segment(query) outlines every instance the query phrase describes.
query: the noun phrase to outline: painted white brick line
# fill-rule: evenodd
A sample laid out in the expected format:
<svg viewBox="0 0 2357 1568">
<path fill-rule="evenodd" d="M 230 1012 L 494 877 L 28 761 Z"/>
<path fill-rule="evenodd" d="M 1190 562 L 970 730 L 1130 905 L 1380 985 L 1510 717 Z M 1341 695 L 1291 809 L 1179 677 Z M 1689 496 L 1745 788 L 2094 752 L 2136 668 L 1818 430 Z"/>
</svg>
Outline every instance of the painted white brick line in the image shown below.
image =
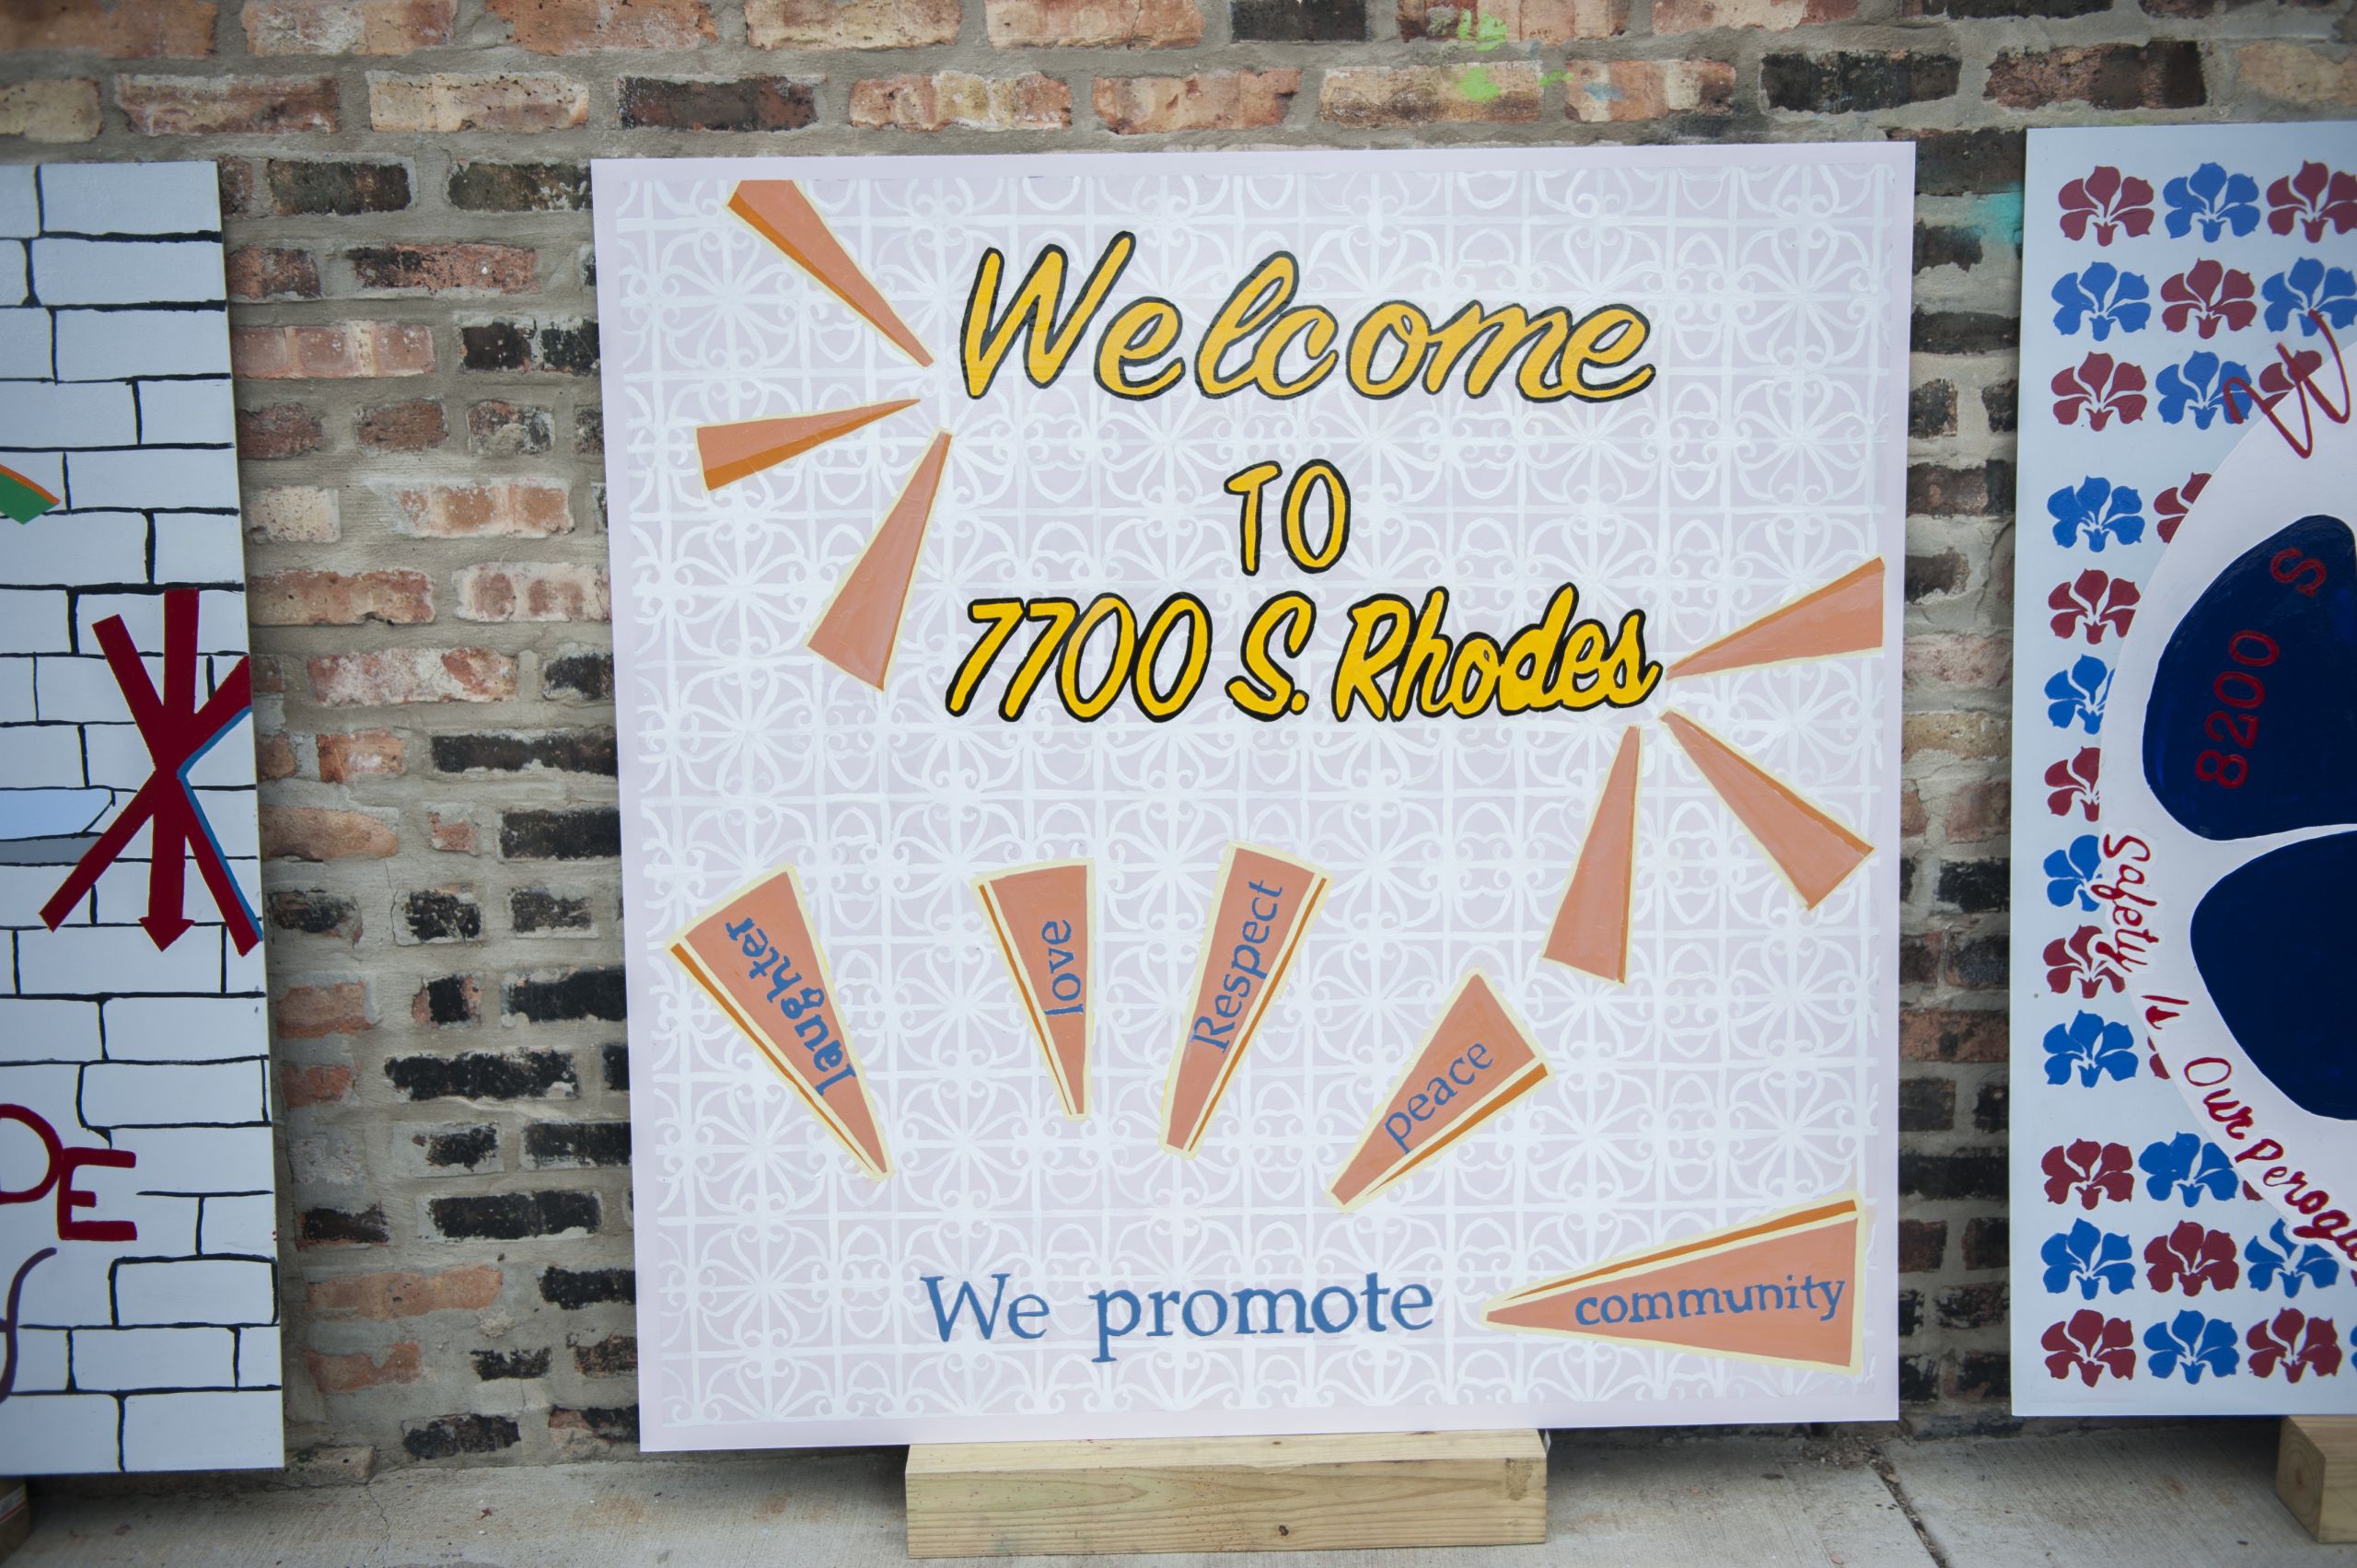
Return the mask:
<svg viewBox="0 0 2357 1568">
<path fill-rule="evenodd" d="M 155 532 L 155 572 L 158 580 L 174 583 L 218 583 L 241 581 L 243 573 L 242 531 L 239 517 L 234 514 L 185 513 L 157 517 Z"/>
<path fill-rule="evenodd" d="M 234 404 L 226 383 L 205 380 L 146 381 L 137 384 L 141 442 L 145 444 L 233 444 L 235 439 Z"/>
<path fill-rule="evenodd" d="M 82 784 L 81 732 L 75 726 L 35 726 L 12 728 L 0 745 L 0 789 L 24 789 Z"/>
<path fill-rule="evenodd" d="M 121 616 L 137 651 L 158 655 L 162 654 L 163 598 L 161 594 L 84 594 L 75 601 L 75 609 L 84 646 L 96 647 L 94 626 L 110 617 Z M 248 633 L 242 591 L 208 590 L 200 592 L 198 647 L 200 653 L 242 654 L 246 651 Z"/>
<path fill-rule="evenodd" d="M 89 1001 L 16 999 L 0 1007 L 0 1062 L 97 1062 L 100 1057 L 99 1005 Z M 21 867 L 39 874 L 42 898 L 57 879 L 57 867 Z"/>
<path fill-rule="evenodd" d="M 145 994 L 203 993 L 218 992 L 219 946 L 194 932 L 165 951 L 157 951 L 143 928 L 137 926 L 78 927 L 68 924 L 52 932 L 37 928 L 17 932 L 18 964 L 28 993 L 52 996 L 95 995 L 120 993 Z"/>
<path fill-rule="evenodd" d="M 15 1392 L 64 1392 L 68 1387 L 70 1334 L 67 1330 L 52 1329 L 22 1329 L 17 1334 Z"/>
<path fill-rule="evenodd" d="M 258 1325 L 271 1322 L 275 1313 L 274 1268 L 265 1260 L 235 1259 L 188 1259 L 162 1260 L 124 1260 L 115 1269 L 114 1287 L 117 1322 L 122 1326 L 217 1325 Z"/>
<path fill-rule="evenodd" d="M 175 1128 L 126 1129 L 116 1140 L 117 1146 L 131 1149 L 138 1157 L 137 1169 L 142 1189 L 157 1191 L 210 1193 L 270 1191 L 273 1179 L 271 1139 L 267 1129 Z"/>
<path fill-rule="evenodd" d="M 38 1472 L 41 1455 L 84 1455 L 114 1451 L 119 1420 L 118 1400 L 97 1393 L 16 1396 L 0 1404 L 0 1454 L 21 1456 L 27 1460 L 15 1474 Z"/>
<path fill-rule="evenodd" d="M 71 652 L 67 618 L 69 606 L 64 595 L 45 591 L 0 588 L 0 651 L 21 653 Z"/>
<path fill-rule="evenodd" d="M 274 1330 L 236 1330 L 239 1345 L 237 1371 L 238 1387 L 246 1389 L 276 1388 L 283 1385 L 282 1347 L 280 1334 Z"/>
<path fill-rule="evenodd" d="M 48 312 L 36 308 L 0 308 L 0 378 L 46 378 L 52 372 L 52 330 Z"/>
<path fill-rule="evenodd" d="M 152 758 L 135 726 L 91 724 L 82 727 L 90 784 L 134 792 L 152 772 Z M 238 726 L 226 733 L 189 767 L 187 777 L 201 790 L 250 786 L 255 779 L 250 735 L 241 734 L 243 720 Z M 254 853 L 250 833 L 240 834 L 225 821 L 214 825 L 226 848 L 234 837 L 245 853 Z"/>
<path fill-rule="evenodd" d="M 236 459 L 233 449 L 162 447 L 67 453 L 67 504 L 76 508 L 126 508 L 146 510 L 220 509 L 234 513 L 238 505 Z"/>
<path fill-rule="evenodd" d="M 42 166 L 40 171 L 43 228 L 48 233 L 92 235 L 165 234 L 192 235 L 218 231 L 220 225 L 217 176 L 212 164 L 86 163 Z"/>
<path fill-rule="evenodd" d="M 31 657 L 0 656 L 0 725 L 30 722 L 37 714 L 34 695 L 35 661 Z"/>
<path fill-rule="evenodd" d="M 13 241 L 0 241 L 0 306 L 20 306 L 29 299 L 30 276 L 26 247 Z"/>
<path fill-rule="evenodd" d="M 276 1251 L 276 1203 L 273 1196 L 211 1197 L 203 1201 L 198 1233 L 198 1251 L 207 1254 L 236 1254 L 245 1256 L 274 1256 Z"/>
<path fill-rule="evenodd" d="M 94 651 L 81 657 L 49 656 L 34 661 L 35 698 L 40 717 L 51 721 L 90 723 L 130 723 L 129 709 L 105 659 Z M 143 659 L 151 686 L 160 690 L 162 674 L 160 656 Z"/>
<path fill-rule="evenodd" d="M 0 580 L 21 585 L 140 581 L 146 575 L 148 524 L 138 513 L 98 511 L 64 514 L 52 512 L 23 524 L 10 523 L 0 534 Z"/>
<path fill-rule="evenodd" d="M 221 312 L 124 309 L 107 311 L 68 308 L 53 314 L 58 378 L 64 381 L 115 380 L 163 376 L 226 376 L 230 371 L 226 318 Z"/>
<path fill-rule="evenodd" d="M 261 1063 L 250 1061 L 197 1064 L 166 1064 L 147 1063 L 101 1063 L 83 1070 L 80 1111 L 87 1124 L 107 1130 L 157 1126 L 257 1123 L 266 1118 L 266 1094 Z"/>
<path fill-rule="evenodd" d="M 36 186 L 36 171 L 32 166 L 17 165 L 0 168 L 0 237 L 25 238 L 38 235 L 41 226 L 39 202 Z"/>
<path fill-rule="evenodd" d="M 139 431 L 134 389 L 122 383 L 44 383 L 9 389 L 0 401 L 0 443 L 21 448 L 59 448 L 128 446 L 136 442 Z"/>
<path fill-rule="evenodd" d="M 74 1382 L 78 1390 L 122 1392 L 155 1388 L 230 1388 L 236 1387 L 236 1340 L 234 1330 L 223 1328 L 173 1328 L 168 1329 L 83 1330 L 74 1332 L 72 1349 Z"/>
<path fill-rule="evenodd" d="M 260 997 L 180 998 L 168 1000 L 128 997 L 107 1000 L 102 1008 L 108 1060 L 119 1062 L 226 1060 L 252 1056 L 264 1035 L 264 1004 Z"/>
<path fill-rule="evenodd" d="M 180 1470 L 219 1468 L 225 1455 L 249 1454 L 277 1447 L 282 1417 L 280 1394 L 273 1391 L 132 1395 L 123 1400 L 122 1463 L 129 1469 Z"/>
<path fill-rule="evenodd" d="M 88 240 L 76 238 L 40 238 L 30 244 L 33 283 L 40 300 L 49 306 L 216 302 L 225 298 L 222 249 L 216 241 Z"/>
</svg>

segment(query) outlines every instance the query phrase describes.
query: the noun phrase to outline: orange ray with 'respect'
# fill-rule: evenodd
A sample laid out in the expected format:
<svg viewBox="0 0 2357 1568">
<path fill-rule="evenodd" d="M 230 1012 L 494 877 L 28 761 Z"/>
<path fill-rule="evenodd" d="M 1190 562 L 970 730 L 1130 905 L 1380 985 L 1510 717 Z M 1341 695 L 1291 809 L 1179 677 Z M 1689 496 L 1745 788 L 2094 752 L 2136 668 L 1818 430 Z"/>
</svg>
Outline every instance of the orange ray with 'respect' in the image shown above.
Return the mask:
<svg viewBox="0 0 2357 1568">
<path fill-rule="evenodd" d="M 1633 726 L 1625 730 L 1573 873 L 1545 944 L 1544 958 L 1619 983 L 1626 981 L 1640 760 L 1639 730 Z"/>
<path fill-rule="evenodd" d="M 696 436 L 703 479 L 708 489 L 716 489 L 767 469 L 914 404 L 919 400 L 905 399 L 805 415 L 768 418 L 697 427 Z"/>
<path fill-rule="evenodd" d="M 1666 673 L 1672 680 L 1724 670 L 1863 652 L 1881 647 L 1884 636 L 1884 563 L 1878 557 L 1795 601 L 1775 610 L 1675 663 Z"/>
<path fill-rule="evenodd" d="M 1788 877 L 1807 906 L 1815 909 L 1874 852 L 1870 845 L 1730 747 L 1679 713 L 1666 714 L 1664 723 L 1712 786 Z"/>
<path fill-rule="evenodd" d="M 951 444 L 950 433 L 938 431 L 896 500 L 842 582 L 808 638 L 807 645 L 847 673 L 880 691 L 884 690 L 906 603 Z"/>
<path fill-rule="evenodd" d="M 737 185 L 727 207 L 923 366 L 934 364 L 926 349 L 840 243 L 796 182 L 790 180 L 744 180 Z"/>
</svg>

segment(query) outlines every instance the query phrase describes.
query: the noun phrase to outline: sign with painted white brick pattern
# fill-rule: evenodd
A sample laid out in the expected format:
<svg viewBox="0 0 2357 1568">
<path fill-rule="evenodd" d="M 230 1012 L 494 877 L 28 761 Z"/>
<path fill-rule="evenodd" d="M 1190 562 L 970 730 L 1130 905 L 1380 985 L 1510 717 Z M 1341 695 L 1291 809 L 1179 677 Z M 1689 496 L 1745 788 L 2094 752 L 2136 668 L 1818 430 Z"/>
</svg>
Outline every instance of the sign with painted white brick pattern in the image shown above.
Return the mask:
<svg viewBox="0 0 2357 1568">
<path fill-rule="evenodd" d="M 274 1467 L 283 1461 L 276 1223 L 258 872 L 255 761 L 220 222 L 215 166 L 192 163 L 0 168 L 0 1474 Z"/>
</svg>

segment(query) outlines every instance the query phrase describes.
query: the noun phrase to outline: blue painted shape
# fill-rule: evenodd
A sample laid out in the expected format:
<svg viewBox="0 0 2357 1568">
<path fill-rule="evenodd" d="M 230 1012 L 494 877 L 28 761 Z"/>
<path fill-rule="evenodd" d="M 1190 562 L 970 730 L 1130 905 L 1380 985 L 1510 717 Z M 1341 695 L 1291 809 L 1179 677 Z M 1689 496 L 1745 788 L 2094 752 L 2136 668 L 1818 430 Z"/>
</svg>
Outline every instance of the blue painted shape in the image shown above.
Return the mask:
<svg viewBox="0 0 2357 1568">
<path fill-rule="evenodd" d="M 2160 657 L 2142 738 L 2145 777 L 2159 804 L 2182 826 L 2208 840 L 2227 841 L 2357 820 L 2357 540 L 2340 518 L 2318 515 L 2302 518 L 2246 552 L 2223 570 L 2176 628 Z M 2265 664 L 2236 659 L 2232 650 L 2244 631 L 2273 640 L 2277 655 Z M 2196 773 L 2204 753 L 2217 753 L 2207 771 L 2242 778 L 2237 787 Z M 2254 661 L 2266 653 L 2263 642 L 2247 639 L 2238 645 Z"/>
<path fill-rule="evenodd" d="M 2190 946 L 2201 977 L 2230 1031 L 2258 1070 L 2293 1102 L 2315 1116 L 2357 1121 L 2357 1043 L 2349 1020 L 2357 1014 L 2357 961 L 2352 961 L 2350 898 L 2357 882 L 2357 831 L 2283 846 L 2244 864 L 2212 887 L 2194 912 Z"/>
</svg>

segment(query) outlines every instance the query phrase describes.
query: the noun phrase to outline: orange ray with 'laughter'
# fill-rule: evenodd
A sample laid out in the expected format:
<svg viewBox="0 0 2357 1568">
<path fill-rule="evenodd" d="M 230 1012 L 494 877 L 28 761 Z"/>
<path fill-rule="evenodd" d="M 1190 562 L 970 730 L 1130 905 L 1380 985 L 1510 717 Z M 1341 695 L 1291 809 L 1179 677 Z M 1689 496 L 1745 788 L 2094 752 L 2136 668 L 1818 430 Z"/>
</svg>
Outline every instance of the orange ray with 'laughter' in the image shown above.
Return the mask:
<svg viewBox="0 0 2357 1568">
<path fill-rule="evenodd" d="M 923 367 L 934 363 L 925 348 L 841 244 L 796 182 L 790 180 L 749 180 L 738 183 L 727 207 Z"/>
<path fill-rule="evenodd" d="M 1873 847 L 1734 749 L 1679 713 L 1669 713 L 1663 721 L 1704 777 L 1793 884 L 1807 907 L 1816 908 L 1873 853 Z"/>
<path fill-rule="evenodd" d="M 807 642 L 814 652 L 879 691 L 884 689 L 906 603 L 951 444 L 950 433 L 938 431 L 896 501 L 842 583 Z"/>
<path fill-rule="evenodd" d="M 1572 876 L 1549 934 L 1543 956 L 1551 960 L 1617 982 L 1626 981 L 1640 755 L 1639 731 L 1633 726 L 1625 730 Z"/>
<path fill-rule="evenodd" d="M 1674 663 L 1666 673 L 1671 680 L 1731 669 L 1864 652 L 1882 646 L 1884 638 L 1884 563 L 1879 557 Z"/>
<path fill-rule="evenodd" d="M 913 398 L 807 414 L 698 426 L 696 436 L 703 479 L 708 489 L 715 489 L 763 470 L 916 403 Z"/>
</svg>

